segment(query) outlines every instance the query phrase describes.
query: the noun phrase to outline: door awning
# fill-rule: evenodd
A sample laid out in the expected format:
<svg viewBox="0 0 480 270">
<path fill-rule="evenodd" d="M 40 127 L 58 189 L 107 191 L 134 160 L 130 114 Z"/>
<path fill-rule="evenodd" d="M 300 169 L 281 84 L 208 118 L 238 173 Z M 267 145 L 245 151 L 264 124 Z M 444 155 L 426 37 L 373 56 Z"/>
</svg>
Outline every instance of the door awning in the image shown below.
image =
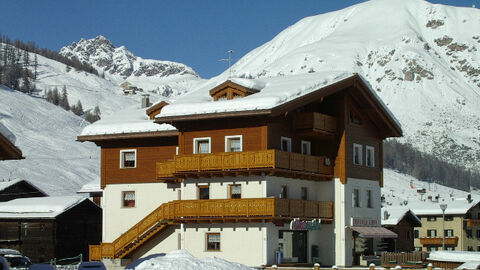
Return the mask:
<svg viewBox="0 0 480 270">
<path fill-rule="evenodd" d="M 354 226 L 349 227 L 360 234 L 360 237 L 367 238 L 397 238 L 398 236 L 397 234 L 385 228 L 381 227 L 370 227 Z"/>
</svg>

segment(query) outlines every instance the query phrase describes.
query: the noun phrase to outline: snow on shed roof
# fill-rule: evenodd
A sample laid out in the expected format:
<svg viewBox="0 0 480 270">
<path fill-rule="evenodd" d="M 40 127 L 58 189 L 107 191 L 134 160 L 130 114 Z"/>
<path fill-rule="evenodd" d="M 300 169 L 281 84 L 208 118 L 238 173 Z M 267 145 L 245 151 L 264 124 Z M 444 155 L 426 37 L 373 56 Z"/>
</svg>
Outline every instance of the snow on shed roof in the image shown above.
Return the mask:
<svg viewBox="0 0 480 270">
<path fill-rule="evenodd" d="M 177 130 L 174 127 L 168 124 L 155 124 L 146 114 L 146 108 L 141 108 L 136 107 L 132 108 L 127 108 L 117 112 L 112 115 L 85 127 L 79 136 L 105 135 L 135 133 L 148 132 L 171 131 Z"/>
<path fill-rule="evenodd" d="M 409 208 L 405 207 L 382 207 L 381 212 L 381 218 L 382 216 L 381 224 L 385 226 L 393 226 L 398 224 L 407 214 L 411 213 L 413 218 L 421 225 L 421 221 Z M 386 211 L 388 215 L 388 219 L 384 219 L 385 215 Z"/>
<path fill-rule="evenodd" d="M 23 198 L 0 203 L 0 218 L 9 219 L 23 218 L 27 219 L 34 218 L 54 218 L 87 199 L 83 196 L 77 195 L 73 196 L 45 197 Z"/>
<path fill-rule="evenodd" d="M 30 182 L 26 180 L 19 179 L 15 179 L 13 180 L 5 181 L 1 181 L 0 184 L 0 191 L 2 191 L 11 186 L 21 182 L 23 181 L 32 186 L 42 193 L 46 195 L 48 195 L 39 188 Z"/>
<path fill-rule="evenodd" d="M 480 252 L 466 251 L 431 251 L 427 260 L 438 261 L 462 262 L 472 262 L 476 261 L 476 262 L 480 261 Z"/>
<path fill-rule="evenodd" d="M 6 127 L 1 123 L 0 124 L 0 134 L 4 136 L 6 138 L 14 145 L 16 141 L 16 138 L 14 134 Z"/>
<path fill-rule="evenodd" d="M 447 206 L 445 213 L 447 215 L 463 215 L 467 213 L 472 207 L 476 206 L 479 202 L 478 200 L 473 200 L 469 201 L 465 198 L 454 198 L 452 199 L 446 199 L 443 201 L 436 202 L 428 201 L 412 201 L 408 203 L 408 207 L 418 216 L 425 215 L 442 215 L 442 211 L 440 207 L 441 204 L 446 204 Z"/>
<path fill-rule="evenodd" d="M 77 191 L 77 193 L 89 193 L 96 192 L 103 193 L 103 191 L 100 186 L 100 179 L 96 179 L 82 186 L 80 190 Z"/>
</svg>

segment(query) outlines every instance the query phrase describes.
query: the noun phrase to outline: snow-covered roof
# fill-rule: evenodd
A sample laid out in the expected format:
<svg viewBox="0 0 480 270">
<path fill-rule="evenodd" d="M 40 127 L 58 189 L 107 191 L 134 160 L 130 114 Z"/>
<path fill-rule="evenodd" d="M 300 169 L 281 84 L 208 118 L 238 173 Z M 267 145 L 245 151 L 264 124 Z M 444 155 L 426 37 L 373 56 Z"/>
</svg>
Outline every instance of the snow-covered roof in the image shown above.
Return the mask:
<svg viewBox="0 0 480 270">
<path fill-rule="evenodd" d="M 421 220 L 406 207 L 382 207 L 381 212 L 381 224 L 385 226 L 394 226 L 398 224 L 407 214 L 411 213 L 411 216 L 420 224 L 421 224 Z M 385 212 L 387 212 L 387 219 L 384 219 L 385 215 Z"/>
<path fill-rule="evenodd" d="M 480 269 L 480 259 L 476 261 L 469 261 L 462 264 L 455 269 Z"/>
<path fill-rule="evenodd" d="M 35 218 L 54 218 L 82 202 L 88 199 L 83 196 L 77 195 L 73 196 L 45 197 L 25 198 L 17 199 L 0 203 L 0 218 L 7 219 L 26 218 L 24 219 Z"/>
<path fill-rule="evenodd" d="M 450 199 L 446 199 L 442 201 L 436 202 L 428 201 L 412 201 L 408 203 L 408 207 L 418 216 L 427 215 L 442 215 L 442 211 L 440 207 L 441 204 L 446 204 L 447 206 L 445 213 L 447 215 L 463 215 L 467 213 L 472 207 L 476 206 L 479 202 L 478 200 L 473 200 L 469 201 L 465 198 L 452 198 Z"/>
<path fill-rule="evenodd" d="M 4 136 L 6 138 L 14 145 L 16 140 L 16 138 L 14 134 L 7 128 L 1 123 L 0 124 L 0 134 Z"/>
<path fill-rule="evenodd" d="M 375 92 L 367 81 L 357 74 L 350 71 L 329 71 L 286 76 L 269 77 L 252 79 L 244 78 L 229 78 L 228 80 L 245 87 L 259 91 L 246 97 L 214 101 L 210 95 L 210 90 L 224 82 L 223 80 L 219 83 L 218 79 L 214 79 L 202 85 L 198 88 L 180 97 L 172 103 L 164 107 L 160 113 L 155 118 L 207 114 L 226 113 L 265 110 L 272 109 L 279 106 L 316 91 L 320 91 L 324 90 L 329 86 L 347 79 L 359 77 L 372 96 L 389 116 L 396 125 L 401 129 L 400 123 Z"/>
<path fill-rule="evenodd" d="M 462 262 L 479 262 L 480 260 L 480 252 L 466 251 L 431 251 L 427 260 L 438 261 Z"/>
<path fill-rule="evenodd" d="M 85 127 L 79 136 L 105 135 L 135 133 L 167 131 L 176 131 L 175 127 L 168 124 L 157 124 L 150 120 L 146 114 L 146 109 L 136 107 L 132 108 L 127 108 Z"/>
<path fill-rule="evenodd" d="M 260 91 L 259 92 L 242 98 L 214 101 L 209 94 L 209 91 L 220 84 L 217 80 L 212 80 L 204 84 L 198 88 L 180 97 L 169 105 L 164 107 L 157 117 L 204 114 L 245 111 L 260 110 L 270 109 L 322 88 L 355 75 L 351 72 L 341 71 L 330 71 L 332 72 L 317 73 L 254 79 L 238 78 L 229 78 L 232 82 L 237 83 L 248 88 L 253 88 Z"/>
<path fill-rule="evenodd" d="M 77 191 L 77 193 L 103 193 L 103 191 L 100 186 L 100 179 L 96 179 L 82 186 L 80 190 Z"/>
</svg>

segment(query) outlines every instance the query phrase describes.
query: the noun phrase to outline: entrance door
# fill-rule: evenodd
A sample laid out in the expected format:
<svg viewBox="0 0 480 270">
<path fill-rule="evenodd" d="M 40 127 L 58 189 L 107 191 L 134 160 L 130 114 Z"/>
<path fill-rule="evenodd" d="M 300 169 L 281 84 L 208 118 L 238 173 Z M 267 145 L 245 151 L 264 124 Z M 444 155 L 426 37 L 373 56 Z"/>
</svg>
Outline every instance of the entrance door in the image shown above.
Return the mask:
<svg viewBox="0 0 480 270">
<path fill-rule="evenodd" d="M 279 244 L 280 250 L 283 254 L 283 263 L 304 263 L 308 262 L 307 259 L 307 231 L 280 231 L 279 236 Z"/>
</svg>

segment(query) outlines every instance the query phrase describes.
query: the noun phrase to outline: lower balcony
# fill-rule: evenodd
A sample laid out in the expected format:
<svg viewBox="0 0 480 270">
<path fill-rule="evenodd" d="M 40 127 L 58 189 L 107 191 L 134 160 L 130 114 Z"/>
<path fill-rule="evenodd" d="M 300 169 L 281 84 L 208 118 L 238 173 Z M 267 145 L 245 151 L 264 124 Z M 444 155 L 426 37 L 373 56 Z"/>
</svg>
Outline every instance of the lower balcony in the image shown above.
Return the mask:
<svg viewBox="0 0 480 270">
<path fill-rule="evenodd" d="M 261 151 L 256 151 L 234 152 L 175 156 L 173 161 L 163 162 L 157 162 L 156 168 L 157 174 L 157 179 L 191 178 L 202 177 L 229 176 L 246 175 L 258 173 L 263 173 L 288 177 L 315 180 L 330 180 L 333 175 L 333 167 L 325 157 L 314 156 L 276 150 L 265 150 Z"/>
<path fill-rule="evenodd" d="M 471 228 L 473 226 L 480 226 L 480 219 L 466 219 L 465 221 L 465 225 L 467 228 Z"/>
<path fill-rule="evenodd" d="M 420 239 L 420 243 L 423 245 L 432 245 L 441 246 L 443 243 L 443 238 L 441 237 L 423 237 L 421 238 Z M 458 237 L 454 236 L 456 237 L 445 237 L 445 245 L 451 245 L 456 246 L 458 242 Z"/>
</svg>

